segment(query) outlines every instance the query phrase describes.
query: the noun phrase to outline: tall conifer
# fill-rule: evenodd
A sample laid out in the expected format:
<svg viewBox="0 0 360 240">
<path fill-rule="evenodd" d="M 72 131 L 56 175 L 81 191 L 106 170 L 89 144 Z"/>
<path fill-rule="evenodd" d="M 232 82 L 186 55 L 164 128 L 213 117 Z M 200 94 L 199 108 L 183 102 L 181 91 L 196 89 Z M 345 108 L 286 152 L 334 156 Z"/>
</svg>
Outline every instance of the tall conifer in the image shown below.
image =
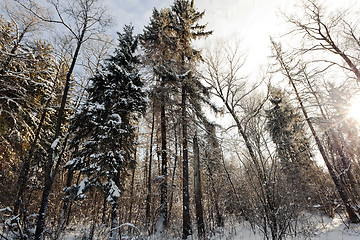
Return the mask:
<svg viewBox="0 0 360 240">
<path fill-rule="evenodd" d="M 192 94 L 198 91 L 194 90 L 199 88 L 200 82 L 194 75 L 194 70 L 196 62 L 200 60 L 200 51 L 196 50 L 192 45 L 192 41 L 202 37 L 206 37 L 213 32 L 205 32 L 206 25 L 202 25 L 198 23 L 204 15 L 205 12 L 198 12 L 194 5 L 194 1 L 184 0 L 175 0 L 171 8 L 171 26 L 179 43 L 177 54 L 178 67 L 176 77 L 180 80 L 181 101 L 180 105 L 181 109 L 183 156 L 183 239 L 186 239 L 191 233 L 190 205 L 189 186 L 188 152 L 188 119 L 187 115 L 188 103 L 190 96 L 195 97 L 195 96 L 200 97 L 198 94 Z"/>
<path fill-rule="evenodd" d="M 119 37 L 119 46 L 115 51 L 115 55 L 108 59 L 104 68 L 91 79 L 91 83 L 87 90 L 89 94 L 87 101 L 80 111 L 74 116 L 72 129 L 74 134 L 71 146 L 74 150 L 73 159 L 66 164 L 67 168 L 78 169 L 87 175 L 78 185 L 68 189 L 68 191 L 75 191 L 78 198 L 83 197 L 86 190 L 95 187 L 99 188 L 103 193 L 105 198 L 110 204 L 112 208 L 111 213 L 111 228 L 114 229 L 117 225 L 117 217 L 118 201 L 121 195 L 123 188 L 123 179 L 127 170 L 131 167 L 134 151 L 134 147 L 136 144 L 135 131 L 136 123 L 140 114 L 144 112 L 146 103 L 144 88 L 138 70 L 139 59 L 136 54 L 138 38 L 133 36 L 133 27 L 129 26 L 124 26 L 124 33 L 118 33 Z M 112 239 L 117 239 L 116 229 L 111 232 Z"/>
</svg>

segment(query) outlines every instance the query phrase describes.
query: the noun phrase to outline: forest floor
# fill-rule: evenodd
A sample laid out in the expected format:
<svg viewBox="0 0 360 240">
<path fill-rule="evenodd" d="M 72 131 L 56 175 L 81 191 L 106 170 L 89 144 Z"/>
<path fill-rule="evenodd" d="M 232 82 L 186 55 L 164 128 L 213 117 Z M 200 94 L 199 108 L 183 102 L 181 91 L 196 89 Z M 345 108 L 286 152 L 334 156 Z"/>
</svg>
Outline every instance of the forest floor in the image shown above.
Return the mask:
<svg viewBox="0 0 360 240">
<path fill-rule="evenodd" d="M 301 223 L 299 223 L 297 235 L 295 236 L 285 238 L 288 240 L 307 240 L 311 239 L 318 240 L 360 240 L 360 225 L 351 224 L 345 223 L 341 217 L 330 218 L 313 215 Z M 228 222 L 224 228 L 217 229 L 214 234 L 209 240 L 261 240 L 265 239 L 263 234 L 259 231 L 254 231 L 248 222 L 244 221 L 240 223 L 232 222 Z M 71 240 L 75 240 L 86 239 L 87 232 L 85 229 L 77 228 L 74 225 L 73 228 L 70 227 L 62 239 Z M 153 235 L 149 237 L 140 236 L 136 237 L 124 236 L 121 239 L 163 240 L 170 240 L 181 239 L 168 236 Z M 107 239 L 108 235 L 108 231 L 104 230 L 102 233 L 97 230 L 94 239 Z M 195 240 L 198 238 L 194 235 L 191 239 Z M 271 239 L 270 235 L 268 239 Z"/>
<path fill-rule="evenodd" d="M 310 239 L 319 240 L 360 240 L 360 225 L 349 224 L 344 222 L 342 218 L 338 217 L 335 218 L 317 217 L 312 216 L 311 219 L 306 220 L 307 224 L 299 227 L 299 231 L 295 236 L 285 238 L 288 240 L 306 240 Z M 216 234 L 211 240 L 228 240 L 232 239 L 237 240 L 265 240 L 264 235 L 259 231 L 253 231 L 250 225 L 246 221 L 238 224 L 230 226 L 225 226 L 224 230 L 220 233 Z M 271 239 L 271 236 L 268 237 Z"/>
</svg>

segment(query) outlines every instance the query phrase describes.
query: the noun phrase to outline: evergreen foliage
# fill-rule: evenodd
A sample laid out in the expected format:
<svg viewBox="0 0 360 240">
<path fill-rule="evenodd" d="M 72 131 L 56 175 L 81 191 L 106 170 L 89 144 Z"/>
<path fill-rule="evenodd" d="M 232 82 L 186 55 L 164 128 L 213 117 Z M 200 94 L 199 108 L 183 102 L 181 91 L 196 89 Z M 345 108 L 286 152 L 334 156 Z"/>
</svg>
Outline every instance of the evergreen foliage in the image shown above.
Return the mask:
<svg viewBox="0 0 360 240">
<path fill-rule="evenodd" d="M 313 195 L 309 192 L 315 189 L 311 189 L 312 182 L 316 176 L 315 165 L 311 151 L 309 138 L 306 135 L 305 126 L 305 122 L 303 118 L 290 103 L 285 93 L 280 90 L 274 90 L 270 100 L 274 106 L 266 111 L 267 117 L 267 127 L 271 136 L 272 141 L 276 144 L 276 148 L 277 154 L 280 160 L 281 168 L 289 184 L 293 186 L 293 192 L 295 193 L 294 200 L 302 204 L 307 200 L 307 196 Z"/>
<path fill-rule="evenodd" d="M 73 155 L 73 159 L 66 164 L 67 168 L 77 169 L 87 175 L 78 186 L 75 186 L 77 190 L 77 197 L 82 198 L 85 190 L 94 187 L 100 188 L 108 202 L 114 205 L 120 196 L 123 189 L 123 182 L 121 179 L 125 177 L 127 169 L 129 169 L 133 158 L 134 150 L 136 143 L 135 133 L 136 127 L 136 123 L 140 115 L 145 111 L 146 101 L 146 96 L 138 70 L 139 58 L 136 54 L 138 38 L 133 36 L 133 27 L 129 26 L 124 26 L 124 33 L 118 33 L 119 37 L 119 43 L 114 55 L 107 60 L 105 65 L 101 71 L 92 78 L 90 85 L 87 89 L 89 95 L 85 104 L 74 117 L 71 129 L 73 131 L 73 138 L 71 142 L 71 148 L 74 149 Z"/>
</svg>

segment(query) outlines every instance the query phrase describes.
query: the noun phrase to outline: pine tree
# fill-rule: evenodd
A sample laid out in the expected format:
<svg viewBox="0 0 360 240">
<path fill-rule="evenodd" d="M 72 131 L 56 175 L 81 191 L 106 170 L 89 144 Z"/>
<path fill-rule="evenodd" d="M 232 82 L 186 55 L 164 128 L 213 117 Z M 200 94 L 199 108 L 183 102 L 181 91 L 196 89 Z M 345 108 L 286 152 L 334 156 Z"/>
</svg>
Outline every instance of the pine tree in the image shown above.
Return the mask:
<svg viewBox="0 0 360 240">
<path fill-rule="evenodd" d="M 176 84 L 173 77 L 171 74 L 174 63 L 173 58 L 177 48 L 177 39 L 174 38 L 170 26 L 170 9 L 166 8 L 160 10 L 154 9 L 150 21 L 149 25 L 145 27 L 142 37 L 142 43 L 145 53 L 146 63 L 152 67 L 156 81 L 154 82 L 153 91 L 155 94 L 151 95 L 151 98 L 154 103 L 154 106 L 159 106 L 160 116 L 161 140 L 161 157 L 162 161 L 161 166 L 161 173 L 162 177 L 161 188 L 161 197 L 160 214 L 157 226 L 157 231 L 162 232 L 167 226 L 168 219 L 167 204 L 168 200 L 167 195 L 167 182 L 168 178 L 167 173 L 168 164 L 167 143 L 167 114 L 169 106 L 171 103 L 171 98 L 174 93 L 171 88 Z M 151 197 L 151 186 L 148 187 L 147 206 L 147 216 L 149 216 Z M 155 107 L 153 110 L 157 110 Z"/>
<path fill-rule="evenodd" d="M 183 239 L 186 239 L 191 233 L 190 205 L 189 186 L 188 152 L 188 116 L 187 118 L 188 103 L 190 96 L 194 99 L 199 97 L 197 89 L 201 89 L 201 82 L 195 77 L 194 72 L 195 63 L 200 60 L 200 51 L 196 50 L 192 45 L 192 41 L 198 38 L 209 36 L 212 32 L 205 32 L 206 25 L 201 25 L 198 23 L 206 12 L 198 12 L 194 5 L 194 1 L 182 0 L 176 0 L 171 8 L 171 27 L 179 44 L 177 52 L 177 60 L 178 68 L 175 70 L 177 74 L 176 77 L 180 82 L 181 101 L 180 105 L 181 109 L 183 157 Z"/>
<path fill-rule="evenodd" d="M 74 159 L 67 163 L 67 168 L 78 169 L 87 175 L 78 185 L 68 189 L 68 191 L 75 191 L 78 198 L 83 198 L 86 190 L 95 187 L 100 189 L 103 193 L 106 200 L 112 206 L 111 215 L 111 228 L 114 229 L 117 225 L 117 217 L 118 201 L 123 190 L 123 181 L 132 161 L 136 142 L 135 133 L 135 126 L 138 118 L 145 110 L 146 103 L 144 90 L 137 66 L 139 63 L 139 58 L 135 53 L 137 49 L 138 42 L 138 38 L 133 36 L 133 27 L 129 26 L 124 26 L 124 33 L 118 33 L 119 37 L 119 46 L 115 51 L 115 55 L 108 59 L 104 68 L 91 79 L 91 83 L 88 89 L 87 89 L 89 96 L 85 104 L 78 113 L 74 117 L 72 129 L 74 132 L 71 147 L 75 150 L 73 154 Z M 116 239 L 116 229 L 111 232 L 112 239 Z"/>
</svg>

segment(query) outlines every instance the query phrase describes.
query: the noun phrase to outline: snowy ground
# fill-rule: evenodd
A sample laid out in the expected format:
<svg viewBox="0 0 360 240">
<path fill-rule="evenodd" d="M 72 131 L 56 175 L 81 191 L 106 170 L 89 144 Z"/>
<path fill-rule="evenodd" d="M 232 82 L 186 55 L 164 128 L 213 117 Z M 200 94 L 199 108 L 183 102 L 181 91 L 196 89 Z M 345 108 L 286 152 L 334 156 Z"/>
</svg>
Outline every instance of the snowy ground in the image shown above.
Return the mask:
<svg viewBox="0 0 360 240">
<path fill-rule="evenodd" d="M 333 218 L 335 219 L 320 217 L 313 217 L 307 220 L 310 224 L 303 228 L 300 233 L 296 236 L 286 238 L 289 240 L 306 240 L 310 239 L 319 240 L 360 240 L 360 225 L 353 225 L 345 224 L 341 218 Z M 228 240 L 232 239 L 237 240 L 263 240 L 264 236 L 260 232 L 254 233 L 250 226 L 251 225 L 245 222 L 231 226 L 226 226 L 223 232 L 219 233 L 215 236 L 210 239 L 213 240 Z"/>
<path fill-rule="evenodd" d="M 329 218 L 312 216 L 312 217 L 306 220 L 306 227 L 302 228 L 297 236 L 287 238 L 287 240 L 306 240 L 310 239 L 319 240 L 360 240 L 360 225 L 353 225 L 345 224 L 341 218 L 339 217 L 333 219 Z M 259 232 L 254 232 L 251 228 L 250 224 L 246 222 L 240 223 L 228 223 L 223 229 L 219 229 L 214 236 L 212 236 L 210 240 L 263 240 L 264 236 Z M 83 228 L 77 228 L 74 226 L 68 229 L 66 235 L 62 236 L 62 239 L 71 240 L 76 240 L 85 239 L 88 231 Z M 178 238 L 172 238 L 168 236 L 162 236 L 154 235 L 150 237 L 141 237 L 128 238 L 124 237 L 121 239 L 132 239 L 155 240 L 159 240 L 163 239 L 170 240 L 174 240 Z M 108 238 L 109 231 L 105 230 L 97 231 L 96 230 L 95 239 L 106 239 L 106 235 Z M 195 235 L 192 239 L 196 240 Z"/>
</svg>

